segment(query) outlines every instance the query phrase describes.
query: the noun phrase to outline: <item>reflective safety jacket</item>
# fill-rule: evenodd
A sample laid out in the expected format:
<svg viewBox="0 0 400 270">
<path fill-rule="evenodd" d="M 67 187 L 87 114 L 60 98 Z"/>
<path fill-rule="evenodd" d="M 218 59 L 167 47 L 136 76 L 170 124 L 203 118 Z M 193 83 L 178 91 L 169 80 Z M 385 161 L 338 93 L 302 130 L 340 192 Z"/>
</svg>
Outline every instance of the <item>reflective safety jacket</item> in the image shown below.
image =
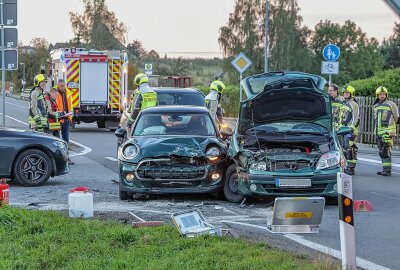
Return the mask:
<svg viewBox="0 0 400 270">
<path fill-rule="evenodd" d="M 157 94 L 147 83 L 143 83 L 145 84 L 140 85 L 138 89 L 134 92 L 134 96 L 132 100 L 131 113 L 129 117 L 128 118 L 130 122 L 133 122 L 136 118 L 140 111 L 141 111 L 147 108 L 157 106 L 158 101 L 157 100 Z"/>
<path fill-rule="evenodd" d="M 29 101 L 30 102 L 29 107 L 29 122 L 33 128 L 34 128 L 39 121 L 43 127 L 48 127 L 47 114 L 46 103 L 44 97 L 44 93 L 42 89 L 38 87 L 36 87 L 31 91 Z"/>
<path fill-rule="evenodd" d="M 337 129 L 338 129 L 340 125 L 342 111 L 342 107 L 344 102 L 344 98 L 341 96 L 337 96 L 334 100 L 332 97 L 332 102 L 333 120 L 333 124 L 336 130 Z"/>
<path fill-rule="evenodd" d="M 342 106 L 341 113 L 341 119 L 339 127 L 341 126 L 345 126 L 349 127 L 353 129 L 353 134 L 357 136 L 358 134 L 358 128 L 360 120 L 360 112 L 358 103 L 352 98 L 351 98 L 344 101 Z"/>
<path fill-rule="evenodd" d="M 57 105 L 56 101 L 51 98 L 49 94 L 45 94 L 44 97 L 44 98 L 46 102 L 46 106 L 48 119 L 49 129 L 54 131 L 56 130 L 60 130 L 61 128 L 60 122 L 59 119 L 59 114 Z"/>
<path fill-rule="evenodd" d="M 211 90 L 209 94 L 205 97 L 205 105 L 209 110 L 213 118 L 216 120 L 217 112 L 219 104 L 218 97 L 218 92 L 214 90 Z"/>
<path fill-rule="evenodd" d="M 374 113 L 375 133 L 377 136 L 381 136 L 384 134 L 388 134 L 392 136 L 396 136 L 397 132 L 396 131 L 396 124 L 399 120 L 399 110 L 396 104 L 391 101 L 386 99 L 385 101 L 376 103 L 374 106 Z"/>
</svg>

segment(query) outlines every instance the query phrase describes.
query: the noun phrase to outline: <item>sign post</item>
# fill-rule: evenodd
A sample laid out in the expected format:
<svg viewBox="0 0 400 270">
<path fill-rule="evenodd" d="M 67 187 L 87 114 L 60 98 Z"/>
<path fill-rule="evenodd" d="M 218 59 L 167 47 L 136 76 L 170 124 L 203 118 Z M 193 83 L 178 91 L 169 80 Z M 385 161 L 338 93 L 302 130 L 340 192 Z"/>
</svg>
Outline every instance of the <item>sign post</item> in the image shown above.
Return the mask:
<svg viewBox="0 0 400 270">
<path fill-rule="evenodd" d="M 234 58 L 231 62 L 232 66 L 239 72 L 240 76 L 240 83 L 239 81 L 240 89 L 240 103 L 242 100 L 243 95 L 242 93 L 242 89 L 241 82 L 243 78 L 242 76 L 244 71 L 248 69 L 251 66 L 252 62 L 242 51 L 239 55 Z"/>
<path fill-rule="evenodd" d="M 4 27 L 15 26 L 17 25 L 17 0 L 0 0 L 0 13 L 1 35 L 1 58 L 2 82 L 1 90 L 2 94 L 2 100 L 3 110 L 2 114 L 3 118 L 3 127 L 7 126 L 6 125 L 6 112 L 5 107 L 6 103 L 5 96 L 5 70 L 18 70 L 18 53 L 16 49 L 18 42 L 18 36 L 17 29 L 13 28 L 6 28 Z"/>
<path fill-rule="evenodd" d="M 355 229 L 354 227 L 353 202 L 352 177 L 346 174 L 342 173 L 337 173 L 338 198 L 339 212 L 340 240 L 341 244 L 342 264 L 342 269 L 351 270 L 357 270 L 356 253 Z"/>
<path fill-rule="evenodd" d="M 145 67 L 144 71 L 145 69 L 145 74 L 148 75 L 148 76 L 153 74 L 153 64 L 149 63 L 147 63 L 146 62 Z"/>
<path fill-rule="evenodd" d="M 321 74 L 329 74 L 329 86 L 332 82 L 331 75 L 334 74 L 339 74 L 339 63 L 336 61 L 339 59 L 340 55 L 340 51 L 339 47 L 333 44 L 329 44 L 324 47 L 323 52 L 323 56 L 326 61 L 323 61 L 322 64 L 321 70 Z"/>
</svg>

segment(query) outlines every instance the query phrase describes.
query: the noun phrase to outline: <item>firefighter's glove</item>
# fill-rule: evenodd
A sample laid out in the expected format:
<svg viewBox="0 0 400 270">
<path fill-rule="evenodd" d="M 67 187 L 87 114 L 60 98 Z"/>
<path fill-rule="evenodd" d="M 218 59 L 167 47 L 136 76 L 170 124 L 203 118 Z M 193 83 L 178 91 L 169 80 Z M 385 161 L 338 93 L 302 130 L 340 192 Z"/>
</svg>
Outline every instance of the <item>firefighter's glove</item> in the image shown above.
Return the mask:
<svg viewBox="0 0 400 270">
<path fill-rule="evenodd" d="M 132 122 L 128 121 L 127 125 L 128 129 L 131 129 L 132 125 Z"/>
<path fill-rule="evenodd" d="M 383 142 L 386 143 L 391 143 L 392 139 L 390 135 L 388 134 L 384 134 L 382 137 Z"/>
</svg>

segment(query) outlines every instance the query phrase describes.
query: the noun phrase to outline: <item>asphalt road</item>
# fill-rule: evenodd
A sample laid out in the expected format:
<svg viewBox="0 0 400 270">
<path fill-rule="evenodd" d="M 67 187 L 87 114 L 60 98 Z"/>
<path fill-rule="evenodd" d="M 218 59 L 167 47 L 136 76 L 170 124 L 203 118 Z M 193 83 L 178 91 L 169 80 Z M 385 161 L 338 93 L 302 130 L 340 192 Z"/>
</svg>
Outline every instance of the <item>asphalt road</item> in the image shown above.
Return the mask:
<svg viewBox="0 0 400 270">
<path fill-rule="evenodd" d="M 271 208 L 267 205 L 268 201 L 256 201 L 246 202 L 245 208 L 222 200 L 215 200 L 207 196 L 153 196 L 144 200 L 129 202 L 120 202 L 117 196 L 117 185 L 113 180 L 118 179 L 117 170 L 116 139 L 113 133 L 103 129 L 98 129 L 95 124 L 81 124 L 71 134 L 71 139 L 83 145 L 85 151 L 73 157 L 76 165 L 72 166 L 69 174 L 56 178 L 43 187 L 37 188 L 26 188 L 15 185 L 11 187 L 11 202 L 16 205 L 22 205 L 33 204 L 33 207 L 39 207 L 58 209 L 65 209 L 68 191 L 71 187 L 79 185 L 87 185 L 95 191 L 96 210 L 122 211 L 135 210 L 155 219 L 159 218 L 166 219 L 170 213 L 195 207 L 202 210 L 210 220 L 217 223 L 224 220 L 230 222 L 229 226 L 238 228 L 248 235 L 255 235 L 268 241 L 274 241 L 281 245 L 287 245 L 289 250 L 301 250 L 299 243 L 335 255 L 340 248 L 338 217 L 338 210 L 336 206 L 326 206 L 319 234 L 297 236 L 293 235 L 280 236 L 272 235 L 264 229 L 266 225 L 266 219 L 271 216 Z M 368 269 L 400 269 L 400 209 L 400 153 L 395 153 L 393 173 L 392 177 L 378 177 L 375 172 L 380 169 L 379 158 L 373 151 L 360 151 L 359 160 L 355 177 L 353 177 L 354 195 L 355 200 L 365 199 L 371 202 L 374 208 L 374 212 L 359 212 L 355 214 L 357 252 L 361 265 Z M 7 98 L 6 109 L 7 121 L 5 126 L 9 127 L 27 129 L 27 102 Z M 2 111 L 2 105 L 0 101 L 0 114 Z"/>
</svg>

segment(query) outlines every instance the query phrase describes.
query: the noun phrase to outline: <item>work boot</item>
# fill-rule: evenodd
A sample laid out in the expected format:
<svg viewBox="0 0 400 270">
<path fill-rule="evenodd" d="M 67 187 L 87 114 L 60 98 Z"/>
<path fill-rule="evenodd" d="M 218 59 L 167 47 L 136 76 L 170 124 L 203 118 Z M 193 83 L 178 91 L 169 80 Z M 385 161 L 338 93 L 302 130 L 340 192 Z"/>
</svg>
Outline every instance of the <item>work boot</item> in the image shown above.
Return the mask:
<svg viewBox="0 0 400 270">
<path fill-rule="evenodd" d="M 68 159 L 68 164 L 71 165 L 75 165 L 75 164 L 69 157 Z"/>
<path fill-rule="evenodd" d="M 350 175 L 354 175 L 355 173 L 354 168 L 347 168 L 343 171 L 347 174 Z"/>
<path fill-rule="evenodd" d="M 391 176 L 391 172 L 389 171 L 380 171 L 376 173 L 379 175 L 384 176 Z"/>
</svg>

